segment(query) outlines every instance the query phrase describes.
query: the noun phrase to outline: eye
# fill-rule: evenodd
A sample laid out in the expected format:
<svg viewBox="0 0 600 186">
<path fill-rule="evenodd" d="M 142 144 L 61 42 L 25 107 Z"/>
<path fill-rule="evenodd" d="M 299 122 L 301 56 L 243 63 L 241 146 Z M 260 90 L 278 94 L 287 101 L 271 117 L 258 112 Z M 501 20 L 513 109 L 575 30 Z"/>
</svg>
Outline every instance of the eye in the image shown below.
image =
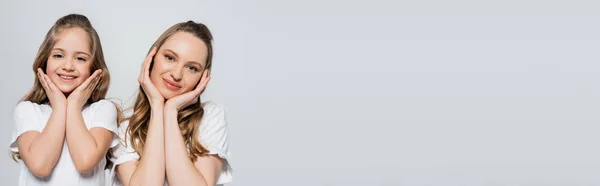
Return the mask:
<svg viewBox="0 0 600 186">
<path fill-rule="evenodd" d="M 83 61 L 83 62 L 87 61 L 87 59 L 83 57 L 77 57 L 76 59 L 79 61 Z"/>
<path fill-rule="evenodd" d="M 174 61 L 174 57 L 169 55 L 165 55 L 165 58 L 170 61 Z"/>
<path fill-rule="evenodd" d="M 194 72 L 198 72 L 198 68 L 197 68 L 194 66 L 186 66 L 187 69 L 193 71 Z"/>
<path fill-rule="evenodd" d="M 56 54 L 52 55 L 53 58 L 60 59 L 64 57 L 62 54 Z"/>
</svg>

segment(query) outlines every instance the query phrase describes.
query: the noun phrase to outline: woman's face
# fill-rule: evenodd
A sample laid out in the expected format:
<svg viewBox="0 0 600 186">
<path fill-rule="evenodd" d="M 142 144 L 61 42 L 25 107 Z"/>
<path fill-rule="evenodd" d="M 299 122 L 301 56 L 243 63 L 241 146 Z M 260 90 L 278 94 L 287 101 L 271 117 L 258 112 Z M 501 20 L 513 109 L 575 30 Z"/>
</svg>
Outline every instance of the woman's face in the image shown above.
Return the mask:
<svg viewBox="0 0 600 186">
<path fill-rule="evenodd" d="M 46 68 L 45 70 L 47 75 L 54 84 L 65 94 L 69 94 L 85 81 L 92 74 L 90 74 L 92 62 L 90 48 L 90 41 L 88 33 L 84 30 L 80 28 L 70 28 L 62 31 L 57 37 L 57 41 L 51 50 L 50 56 L 48 58 Z"/>
<path fill-rule="evenodd" d="M 176 96 L 190 91 L 194 89 L 200 80 L 203 72 L 205 70 L 208 51 L 206 44 L 201 40 L 192 34 L 180 31 L 169 37 L 158 50 L 157 53 L 154 57 L 154 61 L 150 75 L 151 80 L 156 87 L 165 99 L 169 99 Z"/>
</svg>

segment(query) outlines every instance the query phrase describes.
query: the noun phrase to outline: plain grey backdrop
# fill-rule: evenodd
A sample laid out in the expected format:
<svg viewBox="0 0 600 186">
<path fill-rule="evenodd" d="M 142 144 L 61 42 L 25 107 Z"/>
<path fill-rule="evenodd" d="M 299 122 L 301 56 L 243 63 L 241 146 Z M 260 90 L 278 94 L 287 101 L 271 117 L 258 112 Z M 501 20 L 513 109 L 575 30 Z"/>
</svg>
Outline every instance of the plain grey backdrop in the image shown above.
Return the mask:
<svg viewBox="0 0 600 186">
<path fill-rule="evenodd" d="M 0 159 L 0 179 L 3 185 L 17 185 L 18 165 L 8 157 L 8 147 L 13 128 L 12 109 L 33 84 L 32 63 L 38 48 L 48 30 L 58 18 L 69 13 L 80 13 L 88 16 L 99 33 L 112 78 L 108 97 L 121 100 L 126 106 L 135 94 L 141 63 L 154 40 L 172 24 L 190 19 L 208 24 L 216 40 L 213 77 L 203 98 L 223 104 L 227 110 L 234 170 L 234 186 L 275 185 L 394 185 L 417 186 L 518 186 L 557 185 L 582 186 L 600 185 L 600 14 L 598 1 L 544 1 L 540 0 L 476 1 L 461 0 L 389 1 L 352 1 L 330 0 L 279 1 L 271 0 L 237 1 L 15 1 L 3 0 L 0 4 L 0 52 L 1 56 L 0 139 L 7 155 Z"/>
</svg>

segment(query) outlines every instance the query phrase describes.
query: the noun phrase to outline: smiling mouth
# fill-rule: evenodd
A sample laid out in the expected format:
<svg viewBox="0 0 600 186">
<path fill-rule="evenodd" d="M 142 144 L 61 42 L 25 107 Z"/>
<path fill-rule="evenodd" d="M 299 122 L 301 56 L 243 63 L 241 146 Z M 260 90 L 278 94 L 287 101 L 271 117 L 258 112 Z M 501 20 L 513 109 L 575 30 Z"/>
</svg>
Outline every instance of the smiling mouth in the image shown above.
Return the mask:
<svg viewBox="0 0 600 186">
<path fill-rule="evenodd" d="M 178 85 L 172 83 L 167 80 L 163 79 L 163 81 L 166 87 L 171 90 L 175 90 L 174 91 L 179 89 L 182 88 Z"/>
<path fill-rule="evenodd" d="M 67 82 L 71 82 L 78 77 L 76 76 L 68 75 L 58 74 L 59 78 L 63 81 Z"/>
<path fill-rule="evenodd" d="M 73 76 L 69 76 L 59 75 L 59 77 L 66 80 L 71 80 L 76 78 Z"/>
</svg>

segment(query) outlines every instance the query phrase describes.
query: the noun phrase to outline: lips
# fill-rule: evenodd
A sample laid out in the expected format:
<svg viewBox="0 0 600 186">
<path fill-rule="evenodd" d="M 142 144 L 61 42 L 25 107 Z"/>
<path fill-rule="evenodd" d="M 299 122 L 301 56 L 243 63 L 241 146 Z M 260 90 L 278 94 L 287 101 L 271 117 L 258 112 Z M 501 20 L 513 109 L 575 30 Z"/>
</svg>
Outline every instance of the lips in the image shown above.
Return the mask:
<svg viewBox="0 0 600 186">
<path fill-rule="evenodd" d="M 75 79 L 77 78 L 77 76 L 68 74 L 57 74 L 61 80 L 62 80 L 66 82 L 70 82 Z"/>
<path fill-rule="evenodd" d="M 181 87 L 182 86 L 177 83 L 167 79 L 163 78 L 163 81 L 166 87 L 171 90 L 176 91 L 174 90 L 179 90 Z"/>
</svg>

